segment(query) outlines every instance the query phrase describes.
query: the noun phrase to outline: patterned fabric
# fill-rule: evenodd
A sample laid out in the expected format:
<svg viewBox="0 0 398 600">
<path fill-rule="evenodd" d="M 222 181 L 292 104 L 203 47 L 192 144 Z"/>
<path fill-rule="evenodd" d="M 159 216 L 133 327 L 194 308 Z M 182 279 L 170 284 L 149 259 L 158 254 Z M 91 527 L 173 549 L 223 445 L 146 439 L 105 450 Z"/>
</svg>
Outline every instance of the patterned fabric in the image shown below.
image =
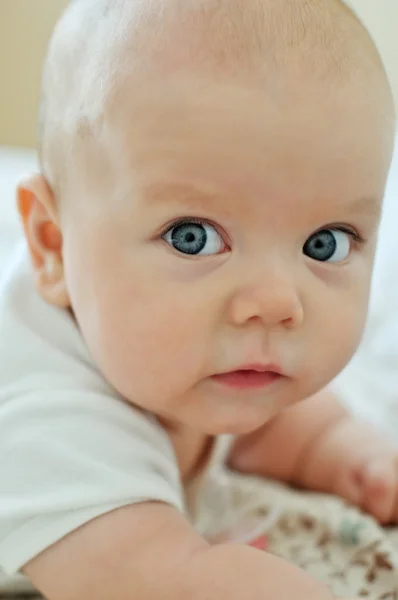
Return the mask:
<svg viewBox="0 0 398 600">
<path fill-rule="evenodd" d="M 220 470 L 213 472 L 204 491 L 197 527 L 206 537 L 214 542 L 227 540 L 244 542 L 259 547 L 266 537 L 265 546 L 267 550 L 302 568 L 316 578 L 326 583 L 337 596 L 357 596 L 374 600 L 398 600 L 398 529 L 383 529 L 370 517 L 347 505 L 338 498 L 293 490 L 275 482 L 268 482 L 258 478 L 246 477 Z"/>
</svg>

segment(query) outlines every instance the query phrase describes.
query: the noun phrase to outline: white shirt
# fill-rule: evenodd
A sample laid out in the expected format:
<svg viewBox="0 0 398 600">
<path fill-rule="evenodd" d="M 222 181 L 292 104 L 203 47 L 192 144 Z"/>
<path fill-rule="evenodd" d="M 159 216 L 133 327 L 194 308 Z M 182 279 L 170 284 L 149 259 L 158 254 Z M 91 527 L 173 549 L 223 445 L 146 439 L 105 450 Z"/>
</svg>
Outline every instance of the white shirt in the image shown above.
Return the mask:
<svg viewBox="0 0 398 600">
<path fill-rule="evenodd" d="M 103 378 L 94 363 L 73 320 L 67 312 L 48 305 L 35 292 L 31 268 L 25 247 L 10 267 L 0 285 L 0 567 L 9 574 L 14 573 L 35 556 L 70 532 L 98 516 L 123 506 L 150 500 L 162 501 L 185 513 L 184 496 L 175 454 L 168 436 L 152 417 L 143 413 L 124 402 Z"/>
</svg>

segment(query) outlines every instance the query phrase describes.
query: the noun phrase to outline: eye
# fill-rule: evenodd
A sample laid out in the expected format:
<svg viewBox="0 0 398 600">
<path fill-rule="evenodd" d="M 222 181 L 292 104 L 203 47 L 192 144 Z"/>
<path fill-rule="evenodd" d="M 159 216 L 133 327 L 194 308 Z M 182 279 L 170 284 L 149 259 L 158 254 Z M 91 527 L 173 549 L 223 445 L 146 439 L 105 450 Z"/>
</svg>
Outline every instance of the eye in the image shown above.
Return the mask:
<svg viewBox="0 0 398 600">
<path fill-rule="evenodd" d="M 178 223 L 169 229 L 163 237 L 165 241 L 180 253 L 188 255 L 213 255 L 220 254 L 225 251 L 226 244 L 220 234 L 215 227 L 205 222 L 197 222 L 193 220 Z"/>
<path fill-rule="evenodd" d="M 304 254 L 312 259 L 317 261 L 334 263 L 343 262 L 349 255 L 351 247 L 351 235 L 348 233 L 341 230 L 325 229 L 314 234 L 308 239 L 303 248 Z"/>
</svg>

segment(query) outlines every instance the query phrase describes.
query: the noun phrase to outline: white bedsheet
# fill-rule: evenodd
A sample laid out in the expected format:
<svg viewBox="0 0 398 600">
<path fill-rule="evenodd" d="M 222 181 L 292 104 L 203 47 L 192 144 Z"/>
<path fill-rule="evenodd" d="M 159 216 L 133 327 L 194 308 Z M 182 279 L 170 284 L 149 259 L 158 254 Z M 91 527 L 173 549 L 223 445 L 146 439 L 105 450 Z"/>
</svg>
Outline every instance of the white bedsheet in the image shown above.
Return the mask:
<svg viewBox="0 0 398 600">
<path fill-rule="evenodd" d="M 390 175 L 380 235 L 373 286 L 370 315 L 367 329 L 362 346 L 353 361 L 336 382 L 339 392 L 347 404 L 360 415 L 382 425 L 398 438 L 398 143 Z M 18 180 L 22 175 L 36 168 L 36 156 L 33 152 L 0 147 L 0 273 L 13 247 L 21 236 L 20 227 L 14 206 L 15 187 Z"/>
<path fill-rule="evenodd" d="M 13 248 L 13 247 L 21 236 L 21 229 L 15 207 L 15 191 L 17 183 L 21 176 L 30 172 L 35 169 L 37 164 L 35 152 L 27 150 L 12 149 L 0 146 L 0 274 Z"/>
<path fill-rule="evenodd" d="M 359 415 L 381 426 L 391 433 L 398 442 L 398 138 L 387 188 L 376 259 L 368 323 L 363 340 L 359 350 L 350 364 L 336 382 L 340 394 L 347 404 Z"/>
</svg>

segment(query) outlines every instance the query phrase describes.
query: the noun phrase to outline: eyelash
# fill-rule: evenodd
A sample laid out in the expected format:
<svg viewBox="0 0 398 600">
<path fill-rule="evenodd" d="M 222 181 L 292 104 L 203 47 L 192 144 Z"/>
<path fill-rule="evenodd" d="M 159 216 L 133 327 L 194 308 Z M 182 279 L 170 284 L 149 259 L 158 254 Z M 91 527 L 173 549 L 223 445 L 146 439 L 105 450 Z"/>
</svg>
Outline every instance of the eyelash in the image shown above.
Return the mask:
<svg viewBox="0 0 398 600">
<path fill-rule="evenodd" d="M 224 240 L 225 244 L 230 246 L 230 240 L 228 236 L 222 228 L 211 220 L 198 217 L 182 217 L 182 218 L 172 221 L 162 230 L 161 237 L 163 237 L 171 229 L 178 227 L 185 224 L 190 224 L 192 223 L 200 225 L 209 225 L 213 227 Z"/>
<path fill-rule="evenodd" d="M 192 223 L 204 225 L 202 224 L 209 224 L 218 229 L 220 228 L 210 220 L 201 218 L 199 217 L 182 217 L 182 218 L 172 221 L 168 224 L 164 230 L 164 234 L 172 228 L 180 226 L 184 224 L 188 224 Z"/>
<path fill-rule="evenodd" d="M 215 228 L 219 235 L 223 237 L 226 245 L 230 245 L 230 240 L 224 231 L 216 224 L 210 220 L 197 217 L 184 217 L 172 222 L 162 230 L 161 237 L 162 237 L 171 229 L 185 224 L 194 223 L 201 225 L 208 224 Z M 312 235 L 320 231 L 327 230 L 337 230 L 350 236 L 356 244 L 361 245 L 366 244 L 367 240 L 357 231 L 347 226 L 334 224 L 322 227 Z"/>
<path fill-rule="evenodd" d="M 328 226 L 324 227 L 317 231 L 330 230 L 332 230 L 339 231 L 348 235 L 353 239 L 356 243 L 361 245 L 366 243 L 367 240 L 355 230 L 349 227 L 341 225 L 331 225 L 333 226 Z"/>
</svg>

